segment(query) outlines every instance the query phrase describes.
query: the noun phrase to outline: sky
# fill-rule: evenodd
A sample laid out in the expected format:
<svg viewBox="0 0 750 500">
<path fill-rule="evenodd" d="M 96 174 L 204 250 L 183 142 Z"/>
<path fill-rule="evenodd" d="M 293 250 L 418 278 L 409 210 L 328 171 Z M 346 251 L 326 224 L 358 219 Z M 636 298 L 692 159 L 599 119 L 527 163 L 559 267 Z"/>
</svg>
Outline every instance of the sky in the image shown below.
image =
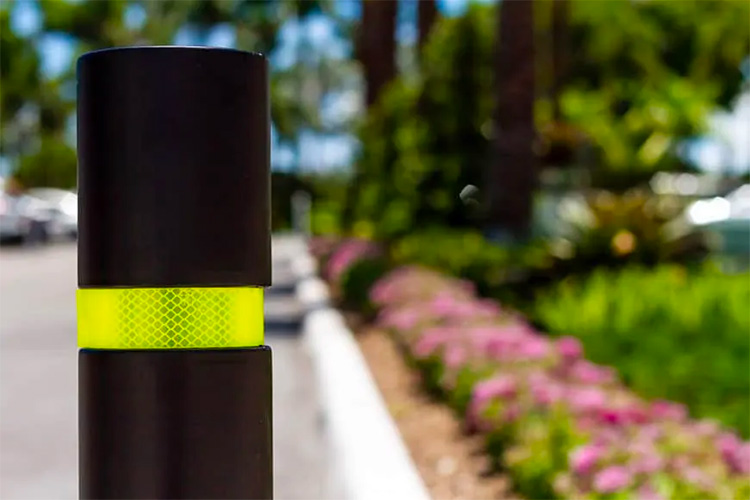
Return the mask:
<svg viewBox="0 0 750 500">
<path fill-rule="evenodd" d="M 689 158 L 707 171 L 727 170 L 737 172 L 750 171 L 750 91 L 739 97 L 733 113 L 719 112 L 710 117 L 710 134 L 689 144 L 685 149 Z M 301 37 L 318 53 L 332 59 L 350 58 L 352 49 L 350 42 L 337 36 L 334 22 L 326 15 L 313 15 L 302 25 L 294 19 L 287 21 L 280 30 L 278 47 L 270 56 L 272 66 L 282 69 L 295 64 L 297 40 Z M 345 168 L 350 164 L 356 151 L 357 142 L 350 134 L 322 135 L 303 130 L 299 138 L 300 157 L 304 157 L 306 169 L 319 170 Z M 49 33 L 40 38 L 37 46 L 41 57 L 43 74 L 52 79 L 68 68 L 75 53 L 73 40 L 65 34 Z M 11 29 L 22 35 L 32 35 L 39 30 L 41 22 L 38 6 L 35 0 L 18 0 L 11 14 Z M 345 89 L 340 95 L 328 96 L 321 104 L 323 117 L 335 118 L 339 113 L 356 113 L 363 97 L 357 89 Z M 413 43 L 416 38 L 416 3 L 401 2 L 396 37 L 403 43 Z M 295 164 L 295 149 L 280 143 L 273 132 L 272 167 L 278 170 L 290 170 Z M 215 26 L 203 43 L 217 47 L 234 47 L 236 39 L 232 25 L 224 24 Z M 438 7 L 443 15 L 450 16 L 460 15 L 467 8 L 468 0 L 438 0 Z M 359 1 L 339 0 L 335 4 L 338 14 L 349 19 L 357 19 L 361 14 Z M 135 29 L 144 22 L 146 15 L 142 7 L 133 5 L 126 12 L 124 22 Z M 187 28 L 182 28 L 173 41 L 178 45 L 195 44 L 195 35 Z"/>
</svg>

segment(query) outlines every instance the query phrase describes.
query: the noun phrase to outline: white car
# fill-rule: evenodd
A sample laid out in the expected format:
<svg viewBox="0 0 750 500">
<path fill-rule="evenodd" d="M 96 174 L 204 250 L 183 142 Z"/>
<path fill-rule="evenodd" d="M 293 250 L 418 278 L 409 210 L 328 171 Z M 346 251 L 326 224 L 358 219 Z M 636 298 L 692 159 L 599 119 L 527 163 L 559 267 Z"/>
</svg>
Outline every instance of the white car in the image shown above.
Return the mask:
<svg viewBox="0 0 750 500">
<path fill-rule="evenodd" d="M 46 241 L 49 237 L 48 226 L 50 221 L 49 206 L 41 200 L 25 195 L 11 195 L 3 191 L 0 195 L 0 240 L 7 241 L 15 241 L 21 243 Z"/>
<path fill-rule="evenodd" d="M 50 188 L 35 188 L 27 191 L 28 195 L 44 203 L 48 221 L 47 229 L 50 236 L 60 236 L 73 238 L 77 237 L 78 208 L 77 210 L 78 200 L 77 195 L 73 192 L 60 189 Z"/>
</svg>

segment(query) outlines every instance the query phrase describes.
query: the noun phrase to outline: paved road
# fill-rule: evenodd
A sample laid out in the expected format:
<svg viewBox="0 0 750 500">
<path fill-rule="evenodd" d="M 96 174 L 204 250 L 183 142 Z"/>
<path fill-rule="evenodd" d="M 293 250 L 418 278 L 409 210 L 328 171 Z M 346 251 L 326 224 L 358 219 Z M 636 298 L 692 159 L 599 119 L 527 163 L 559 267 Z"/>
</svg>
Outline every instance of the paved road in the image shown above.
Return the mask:
<svg viewBox="0 0 750 500">
<path fill-rule="evenodd" d="M 75 303 L 76 267 L 74 245 L 62 244 L 39 248 L 0 248 L 0 499 L 36 498 L 45 499 L 77 498 L 77 361 L 75 331 Z M 336 498 L 335 478 L 325 458 L 328 454 L 325 436 L 318 421 L 316 392 L 309 357 L 298 335 L 299 308 L 293 298 L 292 277 L 289 268 L 290 257 L 299 249 L 299 240 L 281 237 L 274 241 L 274 286 L 268 291 L 266 304 L 267 342 L 274 350 L 274 410 L 275 482 L 276 498 L 283 499 Z"/>
</svg>

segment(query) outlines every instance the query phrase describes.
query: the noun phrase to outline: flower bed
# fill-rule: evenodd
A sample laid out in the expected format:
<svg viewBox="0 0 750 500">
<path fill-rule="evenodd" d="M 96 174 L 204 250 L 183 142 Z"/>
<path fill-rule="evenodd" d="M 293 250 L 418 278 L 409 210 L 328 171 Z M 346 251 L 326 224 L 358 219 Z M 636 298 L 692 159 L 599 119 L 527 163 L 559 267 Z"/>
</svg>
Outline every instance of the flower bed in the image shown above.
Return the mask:
<svg viewBox="0 0 750 500">
<path fill-rule="evenodd" d="M 691 421 L 682 405 L 665 401 L 646 402 L 625 388 L 612 369 L 585 360 L 579 340 L 571 337 L 549 338 L 534 330 L 521 316 L 475 295 L 472 284 L 417 267 L 401 267 L 389 273 L 370 288 L 370 299 L 377 312 L 376 323 L 391 333 L 420 372 L 427 388 L 445 400 L 463 416 L 467 430 L 482 435 L 494 464 L 510 473 L 517 490 L 529 498 L 673 498 L 677 499 L 746 498 L 750 495 L 750 445 L 711 420 Z M 337 278 L 345 280 L 348 268 L 376 253 L 358 244 L 360 258 L 347 258 L 348 265 L 338 269 Z M 328 260 L 329 266 L 341 258 L 336 249 Z"/>
</svg>

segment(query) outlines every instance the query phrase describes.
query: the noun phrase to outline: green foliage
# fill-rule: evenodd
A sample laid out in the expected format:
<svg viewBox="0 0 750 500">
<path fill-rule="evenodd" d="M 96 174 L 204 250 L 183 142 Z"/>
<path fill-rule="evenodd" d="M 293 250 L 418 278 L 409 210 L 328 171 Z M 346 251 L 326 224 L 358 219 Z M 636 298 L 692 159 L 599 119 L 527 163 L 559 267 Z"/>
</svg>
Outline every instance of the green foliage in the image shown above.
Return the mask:
<svg viewBox="0 0 750 500">
<path fill-rule="evenodd" d="M 449 395 L 443 384 L 445 372 L 445 366 L 437 356 L 427 357 L 429 358 L 418 359 L 412 358 L 412 362 L 421 373 L 421 383 L 426 392 L 431 396 L 439 400 L 443 400 L 448 399 Z"/>
<path fill-rule="evenodd" d="M 568 451 L 572 449 L 578 439 L 570 418 L 564 411 L 554 410 L 553 416 L 537 415 L 515 424 L 513 443 L 505 449 L 504 464 L 513 476 L 514 486 L 524 497 L 536 499 L 556 499 L 561 497 L 554 491 L 555 476 L 568 468 Z"/>
<path fill-rule="evenodd" d="M 683 211 L 685 202 L 652 195 L 642 190 L 633 190 L 620 196 L 607 191 L 599 191 L 564 200 L 560 205 L 561 218 L 556 222 L 559 238 L 552 241 L 550 247 L 553 254 L 560 259 L 559 267 L 567 273 L 584 273 L 597 266 L 617 267 L 628 264 L 654 265 L 663 261 L 687 260 L 702 255 L 699 241 L 690 246 L 672 238 L 666 228 L 668 223 Z"/>
<path fill-rule="evenodd" d="M 571 161 L 590 170 L 594 185 L 624 190 L 649 178 L 655 171 L 691 169 L 678 156 L 679 144 L 704 132 L 708 115 L 717 108 L 729 106 L 741 90 L 742 76 L 740 67 L 750 51 L 750 3 L 734 1 L 651 1 L 647 2 L 570 0 L 568 61 L 556 95 L 547 95 L 542 85 L 537 99 L 536 118 L 543 144 L 575 150 Z M 493 77 L 496 32 L 494 6 L 473 5 L 463 17 L 439 21 L 423 52 L 419 78 L 404 76 L 394 81 L 368 115 L 360 132 L 362 149 L 344 217 L 359 236 L 396 238 L 424 225 L 442 224 L 454 227 L 476 227 L 481 221 L 483 171 L 491 161 L 492 113 L 497 89 Z M 480 186 L 478 199 L 458 196 L 469 185 Z M 551 9 L 551 2 L 539 2 L 538 9 Z M 559 105 L 560 117 L 553 117 L 554 101 Z"/>
<path fill-rule="evenodd" d="M 441 229 L 434 229 L 414 233 L 395 242 L 392 247 L 392 257 L 397 264 L 420 264 L 448 274 L 470 280 L 481 287 L 490 287 L 501 283 L 508 269 L 511 257 L 509 249 L 489 243 L 478 231 L 453 231 Z"/>
<path fill-rule="evenodd" d="M 57 183 L 68 183 L 68 173 L 61 174 L 70 159 L 66 149 L 58 145 L 43 145 L 40 151 L 38 137 L 65 137 L 75 105 L 75 58 L 53 79 L 42 71 L 39 50 L 48 35 L 64 36 L 71 44 L 75 57 L 89 50 L 118 46 L 149 45 L 171 45 L 181 28 L 190 34 L 198 45 L 207 44 L 213 29 L 218 26 L 234 29 L 237 49 L 270 53 L 276 47 L 280 26 L 295 16 L 303 25 L 305 18 L 331 9 L 332 4 L 326 1 L 226 0 L 80 0 L 75 2 L 41 0 L 34 6 L 40 10 L 41 27 L 36 32 L 20 34 L 13 31 L 9 18 L 19 2 L 2 2 L 0 8 L 0 107 L 2 155 L 14 169 L 23 169 L 17 174 L 33 185 L 47 176 Z M 319 117 L 320 102 L 323 97 L 340 89 L 353 74 L 353 65 L 339 59 L 332 59 L 301 37 L 296 50 L 299 61 L 283 71 L 272 67 L 272 118 L 280 141 L 288 146 L 298 140 L 301 128 L 338 133 L 347 123 L 324 127 Z M 125 22 L 130 8 L 140 10 L 144 20 L 135 26 Z M 328 12 L 336 26 L 346 23 Z M 54 151 L 62 155 L 58 158 L 51 157 Z"/>
<path fill-rule="evenodd" d="M 480 232 L 472 230 L 451 230 L 442 228 L 434 228 L 413 233 L 394 242 L 391 248 L 392 259 L 398 264 L 419 264 L 470 281 L 476 285 L 478 291 L 481 295 L 505 298 L 504 289 L 517 287 L 519 280 L 523 280 L 531 270 L 549 272 L 555 261 L 545 244 L 534 242 L 522 247 L 513 248 L 498 245 L 487 240 Z"/>
<path fill-rule="evenodd" d="M 492 105 L 492 67 L 490 63 L 493 51 L 494 16 L 488 15 L 488 10 L 474 5 L 464 17 L 442 20 L 436 25 L 423 55 L 421 78 L 415 82 L 400 80 L 392 84 L 369 114 L 361 132 L 363 151 L 357 167 L 357 184 L 359 188 L 350 198 L 354 220 L 367 226 L 358 228 L 365 234 L 389 237 L 405 234 L 417 225 L 440 223 L 467 225 L 476 221 L 475 210 L 458 196 L 467 184 L 481 184 L 482 168 L 488 152 L 488 136 Z"/>
<path fill-rule="evenodd" d="M 357 261 L 349 267 L 342 277 L 341 282 L 341 290 L 344 301 L 346 305 L 355 309 L 366 315 L 373 313 L 374 309 L 369 298 L 369 293 L 375 282 L 385 275 L 389 268 L 389 266 L 385 259 L 378 257 L 374 258 L 364 258 Z"/>
<path fill-rule="evenodd" d="M 750 5 L 746 2 L 728 1 L 632 2 L 621 0 L 603 2 L 572 1 L 570 15 L 571 31 L 570 72 L 566 79 L 560 102 L 563 118 L 585 134 L 595 147 L 599 160 L 615 174 L 613 180 L 624 175 L 623 169 L 636 177 L 640 171 L 681 168 L 676 151 L 680 140 L 702 133 L 709 112 L 717 106 L 728 106 L 740 91 L 743 78 L 739 67 L 750 51 Z M 599 178 L 600 182 L 607 183 L 607 178 Z"/>
<path fill-rule="evenodd" d="M 628 384 L 644 396 L 672 399 L 686 403 L 696 416 L 713 417 L 740 431 L 746 436 L 750 433 L 750 328 L 750 274 L 730 276 L 707 270 L 691 275 L 680 267 L 662 266 L 652 270 L 634 268 L 619 272 L 597 271 L 582 282 L 564 281 L 548 293 L 539 297 L 535 306 L 535 315 L 552 333 L 575 335 L 584 343 L 586 353 L 592 360 L 616 367 Z"/>
<path fill-rule="evenodd" d="M 650 88 L 670 82 L 676 76 L 706 88 L 714 102 L 721 106 L 728 106 L 741 89 L 743 79 L 740 65 L 750 50 L 750 26 L 747 21 L 750 14 L 750 5 L 746 2 L 731 0 L 721 0 L 709 3 L 699 0 L 632 2 L 625 0 L 612 0 L 605 4 L 574 0 L 571 4 L 570 18 L 572 48 L 570 65 L 572 69 L 569 79 L 588 89 L 605 87 L 616 81 L 637 82 Z"/>
<path fill-rule="evenodd" d="M 348 179 L 339 174 L 325 175 L 317 174 L 306 179 L 312 187 L 313 200 L 311 210 L 311 232 L 316 235 L 337 235 L 342 233 L 341 225 L 343 214 Z"/>
<path fill-rule="evenodd" d="M 65 189 L 73 189 L 76 185 L 76 155 L 74 150 L 63 141 L 54 137 L 46 136 L 41 139 L 41 146 L 36 153 L 23 157 L 20 166 L 13 175 L 25 188 L 38 187 L 55 187 Z"/>
<path fill-rule="evenodd" d="M 494 373 L 492 368 L 479 369 L 474 367 L 466 366 L 461 368 L 455 376 L 455 380 L 451 383 L 451 389 L 446 396 L 450 405 L 456 412 L 460 416 L 465 416 L 469 408 L 474 387 L 479 381 L 490 377 Z"/>
<path fill-rule="evenodd" d="M 33 46 L 27 43 L 13 32 L 10 28 L 10 8 L 2 8 L 0 12 L 0 77 L 2 81 L 0 88 L 0 115 L 3 125 L 22 107 L 29 92 L 33 92 L 40 82 L 38 71 L 40 62 L 39 56 Z"/>
</svg>

